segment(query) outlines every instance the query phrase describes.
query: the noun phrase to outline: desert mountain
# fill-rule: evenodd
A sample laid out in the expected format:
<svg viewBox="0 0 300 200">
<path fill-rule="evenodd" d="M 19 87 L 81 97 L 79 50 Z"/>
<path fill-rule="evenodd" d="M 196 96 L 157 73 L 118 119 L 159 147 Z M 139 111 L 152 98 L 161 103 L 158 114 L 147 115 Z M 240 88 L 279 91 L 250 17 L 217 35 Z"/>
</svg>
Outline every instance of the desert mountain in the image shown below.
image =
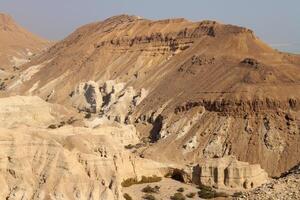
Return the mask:
<svg viewBox="0 0 300 200">
<path fill-rule="evenodd" d="M 110 18 L 102 22 L 90 24 L 80 28 L 64 40 L 56 44 L 48 51 L 30 63 L 23 70 L 35 69 L 30 74 L 30 78 L 23 86 L 11 88 L 26 93 L 34 84 L 37 88 L 32 93 L 39 93 L 44 99 L 54 88 L 56 95 L 52 95 L 52 101 L 65 102 L 69 101 L 68 93 L 72 91 L 79 82 L 93 80 L 100 83 L 110 80 L 115 80 L 119 82 L 123 82 L 136 88 L 145 88 L 150 91 L 159 90 L 166 90 L 166 86 L 173 89 L 165 91 L 174 94 L 185 92 L 181 96 L 192 98 L 218 98 L 233 97 L 238 98 L 244 96 L 248 99 L 270 97 L 286 98 L 280 93 L 288 93 L 286 87 L 294 91 L 300 78 L 297 72 L 300 61 L 299 56 L 281 53 L 272 49 L 257 38 L 251 30 L 235 26 L 221 24 L 213 21 L 191 22 L 184 19 L 176 19 L 153 21 L 124 15 Z M 43 91 L 38 90 L 43 87 Z M 243 95 L 246 91 L 248 95 Z M 295 94 L 295 98 L 299 95 Z"/>
<path fill-rule="evenodd" d="M 4 70 L 13 71 L 13 67 L 18 67 L 22 64 L 26 62 L 35 54 L 40 52 L 44 49 L 49 46 L 49 42 L 29 32 L 22 27 L 17 24 L 12 18 L 12 17 L 4 13 L 0 13 L 0 66 L 2 71 Z"/>
<path fill-rule="evenodd" d="M 122 199 L 121 193 L 125 191 L 140 198 L 141 186 L 125 189 L 124 184 L 128 186 L 142 177 L 155 175 L 172 178 L 183 183 L 202 184 L 227 191 L 249 190 L 269 181 L 268 177 L 278 176 L 300 162 L 300 139 L 300 56 L 276 51 L 263 42 L 250 29 L 211 21 L 192 22 L 185 19 L 171 19 L 154 21 L 134 16 L 121 15 L 81 27 L 69 36 L 21 67 L 12 78 L 7 78 L 1 95 L 8 96 L 12 95 L 35 96 L 35 101 L 42 105 L 59 108 L 56 112 L 47 114 L 51 120 L 37 120 L 41 125 L 30 124 L 26 121 L 24 141 L 30 141 L 35 136 L 42 145 L 36 147 L 25 155 L 33 160 L 24 169 L 44 163 L 44 171 L 38 170 L 34 177 L 43 177 L 40 181 L 25 180 L 14 194 L 30 196 L 48 194 L 55 199 L 64 198 L 69 195 L 78 199 L 89 196 Z M 10 136 L 10 143 L 19 144 L 18 134 L 23 130 L 10 126 L 4 128 Z M 68 165 L 78 168 L 78 179 L 74 182 L 73 176 L 74 172 Z M 32 182 L 37 193 L 23 189 Z M 163 178 L 162 184 L 174 184 Z M 46 151 L 56 156 L 50 157 L 42 152 Z M 101 183 L 103 187 L 96 190 L 94 186 Z M 34 110 L 26 112 L 30 116 L 34 115 Z M 62 185 L 72 182 L 67 188 Z M 90 186 L 80 187 L 87 182 Z M 21 175 L 15 181 L 23 180 Z M 62 180 L 58 174 L 64 175 Z M 61 184 L 53 184 L 61 180 Z M 9 102 L 9 96 L 4 102 Z M 174 187 L 179 187 L 177 181 Z M 11 132 L 12 127 L 16 133 Z"/>
<path fill-rule="evenodd" d="M 103 102 L 102 96 L 112 96 L 111 91 L 95 92 L 97 112 L 102 114 L 106 112 L 114 118 L 121 119 L 122 124 L 126 119 L 136 125 L 144 137 L 149 137 L 158 142 L 148 152 L 150 157 L 163 146 L 167 160 L 175 145 L 179 152 L 172 159 L 186 159 L 188 163 L 206 157 L 221 157 L 227 154 L 234 154 L 241 160 L 260 164 L 272 175 L 277 175 L 287 169 L 298 161 L 299 148 L 297 142 L 299 138 L 298 115 L 300 91 L 299 56 L 279 52 L 274 50 L 257 38 L 251 30 L 231 25 L 227 25 L 212 21 L 192 22 L 182 19 L 174 19 L 153 21 L 133 16 L 122 15 L 81 27 L 68 37 L 51 48 L 22 69 L 20 77 L 11 82 L 8 91 L 24 94 L 35 94 L 48 101 L 77 106 L 80 84 L 86 83 L 81 90 L 91 93 L 99 88 L 119 86 L 115 93 L 123 94 L 123 100 L 128 106 L 123 109 L 117 107 L 115 103 Z M 137 95 L 142 96 L 140 105 L 129 105 L 131 100 Z M 90 89 L 83 89 L 89 87 L 89 81 L 94 81 Z M 112 79 L 114 83 L 107 84 Z M 106 104 L 106 109 L 100 110 Z M 108 97 L 106 101 L 113 100 Z M 189 146 L 192 140 L 193 146 Z"/>
</svg>

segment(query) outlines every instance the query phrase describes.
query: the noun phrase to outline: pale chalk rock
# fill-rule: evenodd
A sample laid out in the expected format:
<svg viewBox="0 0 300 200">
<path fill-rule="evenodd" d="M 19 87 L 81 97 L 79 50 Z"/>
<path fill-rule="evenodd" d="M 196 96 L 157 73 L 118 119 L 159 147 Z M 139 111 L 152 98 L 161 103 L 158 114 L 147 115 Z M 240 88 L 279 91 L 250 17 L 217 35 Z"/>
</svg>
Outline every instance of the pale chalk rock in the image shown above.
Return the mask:
<svg viewBox="0 0 300 200">
<path fill-rule="evenodd" d="M 75 107 L 79 110 L 100 114 L 100 116 L 112 121 L 116 121 L 120 123 L 125 123 L 133 109 L 135 107 L 146 97 L 148 93 L 145 89 L 141 89 L 140 91 L 136 91 L 133 87 L 125 87 L 125 83 L 117 83 L 113 80 L 109 80 L 101 85 L 93 81 L 91 81 L 84 83 L 80 83 L 75 89 L 71 96 L 71 100 L 74 107 Z"/>
<path fill-rule="evenodd" d="M 6 98 L 0 98 L 0 127 L 4 127 L 9 128 L 16 127 L 22 125 L 41 127 L 46 127 L 53 123 L 57 122 L 61 119 L 63 114 L 68 114 L 68 111 L 62 106 L 48 103 L 36 96 L 14 96 Z"/>
<path fill-rule="evenodd" d="M 204 163 L 199 165 L 199 182 L 204 185 L 220 188 L 239 190 L 255 188 L 267 182 L 268 180 L 268 174 L 261 168 L 259 164 L 252 165 L 246 162 L 242 162 L 237 160 L 234 156 L 225 156 L 227 157 L 211 159 L 206 159 Z"/>
<path fill-rule="evenodd" d="M 102 100 L 102 96 L 99 89 L 99 85 L 94 81 L 90 81 L 86 83 L 81 83 L 77 86 L 73 95 L 72 96 L 72 100 L 73 106 L 77 107 L 79 110 L 83 110 L 95 113 L 100 111 L 103 102 Z"/>
</svg>

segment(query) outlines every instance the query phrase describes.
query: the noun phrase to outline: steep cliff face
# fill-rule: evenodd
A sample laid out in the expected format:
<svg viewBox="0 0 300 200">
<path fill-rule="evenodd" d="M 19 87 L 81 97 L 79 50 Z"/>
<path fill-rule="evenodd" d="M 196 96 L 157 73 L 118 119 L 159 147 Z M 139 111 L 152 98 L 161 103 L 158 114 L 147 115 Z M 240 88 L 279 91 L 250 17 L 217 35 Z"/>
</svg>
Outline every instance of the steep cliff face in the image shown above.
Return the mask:
<svg viewBox="0 0 300 200">
<path fill-rule="evenodd" d="M 218 23 L 213 21 L 191 22 L 184 19 L 177 19 L 153 21 L 133 16 L 122 15 L 81 27 L 68 37 L 22 67 L 20 73 L 12 80 L 7 81 L 7 92 L 11 94 L 19 93 L 37 95 L 48 101 L 76 107 L 87 111 L 92 106 L 96 115 L 102 116 L 112 116 L 111 120 L 134 124 L 142 137 L 150 137 L 153 144 L 142 152 L 145 157 L 168 162 L 181 162 L 185 164 L 195 164 L 204 159 L 229 155 L 234 155 L 240 160 L 254 164 L 259 163 L 271 176 L 278 175 L 299 161 L 299 120 L 300 76 L 299 72 L 300 62 L 299 56 L 279 52 L 272 49 L 257 38 L 250 29 Z M 109 80 L 113 80 L 116 85 L 121 84 L 123 89 L 113 95 L 116 101 L 111 106 L 104 105 L 109 95 L 100 90 Z M 132 100 L 143 90 L 148 92 L 136 105 Z"/>
</svg>

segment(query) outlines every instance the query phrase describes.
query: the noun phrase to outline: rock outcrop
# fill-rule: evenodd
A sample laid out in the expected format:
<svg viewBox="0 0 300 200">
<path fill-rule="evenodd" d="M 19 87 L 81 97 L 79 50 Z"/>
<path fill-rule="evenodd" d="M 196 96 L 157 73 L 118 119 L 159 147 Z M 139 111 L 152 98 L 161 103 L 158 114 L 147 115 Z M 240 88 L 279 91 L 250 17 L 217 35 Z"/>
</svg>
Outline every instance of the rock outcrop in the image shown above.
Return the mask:
<svg viewBox="0 0 300 200">
<path fill-rule="evenodd" d="M 80 111 L 84 111 L 89 113 L 93 113 L 97 114 L 101 117 L 105 117 L 112 121 L 116 121 L 122 123 L 130 123 L 130 115 L 133 111 L 136 106 L 146 97 L 147 91 L 143 88 L 139 91 L 134 90 L 133 87 L 125 87 L 125 83 L 117 83 L 112 80 L 110 80 L 100 85 L 94 81 L 90 81 L 86 83 L 80 83 L 76 88 L 70 95 L 73 107 L 74 106 Z"/>
<path fill-rule="evenodd" d="M 101 95 L 99 86 L 96 82 L 90 81 L 86 83 L 80 83 L 76 88 L 70 95 L 72 99 L 72 103 L 78 110 L 83 111 L 94 113 L 100 112 L 101 107 L 103 103 L 102 93 Z"/>
<path fill-rule="evenodd" d="M 239 161 L 234 157 L 229 156 L 221 158 L 209 159 L 204 161 L 204 163 L 199 165 L 199 183 L 208 186 L 219 188 L 230 189 L 235 190 L 252 189 L 257 187 L 267 182 L 268 180 L 268 176 L 266 172 L 261 168 L 259 164 L 252 165 L 248 163 Z"/>
</svg>

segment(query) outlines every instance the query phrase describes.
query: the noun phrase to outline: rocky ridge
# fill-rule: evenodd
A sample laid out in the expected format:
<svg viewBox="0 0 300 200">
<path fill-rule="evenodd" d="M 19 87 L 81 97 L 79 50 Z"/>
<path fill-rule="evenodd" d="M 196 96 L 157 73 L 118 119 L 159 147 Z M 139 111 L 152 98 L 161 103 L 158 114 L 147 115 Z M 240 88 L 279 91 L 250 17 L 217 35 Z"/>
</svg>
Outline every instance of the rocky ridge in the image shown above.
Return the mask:
<svg viewBox="0 0 300 200">
<path fill-rule="evenodd" d="M 153 21 L 133 16 L 121 15 L 100 22 L 89 24 L 78 29 L 68 37 L 51 48 L 22 69 L 19 76 L 9 82 L 8 93 L 16 93 L 38 95 L 48 101 L 76 107 L 86 111 L 86 99 L 82 99 L 78 93 L 93 92 L 94 96 L 91 101 L 96 101 L 96 109 L 99 116 L 105 116 L 123 123 L 130 123 L 136 126 L 142 137 L 149 137 L 157 143 L 144 154 L 155 158 L 156 151 L 160 152 L 161 145 L 171 153 L 175 144 L 180 153 L 170 157 L 167 152 L 164 159 L 174 162 L 184 159 L 188 163 L 193 162 L 197 163 L 204 158 L 221 157 L 227 155 L 235 155 L 239 160 L 251 163 L 258 163 L 272 176 L 278 175 L 297 162 L 299 130 L 299 73 L 296 73 L 300 64 L 297 55 L 285 54 L 272 49 L 257 38 L 253 32 L 245 28 L 223 24 L 212 21 L 193 22 L 183 19 Z M 121 104 L 116 102 L 105 106 L 105 98 L 111 97 L 97 89 L 103 87 L 108 81 L 113 81 L 116 87 L 123 87 L 120 97 Z M 147 94 L 139 104 L 132 103 L 132 97 L 144 90 Z M 20 84 L 16 84 L 29 69 L 31 74 Z M 242 143 L 247 151 L 238 147 Z M 90 87 L 91 81 L 99 84 Z M 194 155 L 199 155 L 196 161 Z M 37 68 L 32 66 L 43 66 Z M 180 132 L 180 136 L 175 135 Z"/>
</svg>

